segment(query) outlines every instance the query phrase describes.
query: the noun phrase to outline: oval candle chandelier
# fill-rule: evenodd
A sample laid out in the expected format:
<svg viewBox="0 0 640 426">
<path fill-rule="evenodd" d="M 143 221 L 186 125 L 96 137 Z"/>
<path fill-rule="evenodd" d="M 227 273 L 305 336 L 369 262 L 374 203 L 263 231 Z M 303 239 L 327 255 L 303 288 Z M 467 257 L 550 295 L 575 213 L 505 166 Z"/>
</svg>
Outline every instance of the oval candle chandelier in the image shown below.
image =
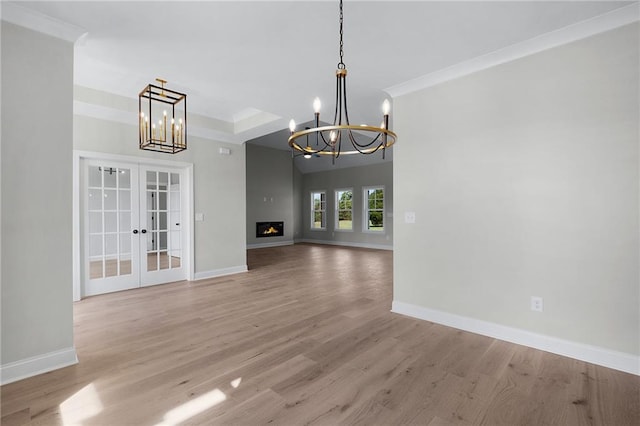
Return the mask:
<svg viewBox="0 0 640 426">
<path fill-rule="evenodd" d="M 289 126 L 291 134 L 288 140 L 289 146 L 294 150 L 301 152 L 306 159 L 314 155 L 332 155 L 332 162 L 341 155 L 354 154 L 370 154 L 381 151 L 384 159 L 386 149 L 392 146 L 396 141 L 397 135 L 389 129 L 389 122 L 390 104 L 388 100 L 384 101 L 382 107 L 382 122 L 380 127 L 365 125 L 350 125 L 347 107 L 347 96 L 346 81 L 347 71 L 343 59 L 343 0 L 339 1 L 340 10 L 339 21 L 340 26 L 339 61 L 336 72 L 336 99 L 334 116 L 332 125 L 320 126 L 320 118 L 321 102 L 319 98 L 314 99 L 313 105 L 315 120 L 315 127 L 296 132 L 296 125 L 294 119 L 290 121 Z M 305 145 L 301 145 L 298 140 L 304 136 L 306 141 Z M 312 145 L 308 144 L 311 135 Z"/>
</svg>

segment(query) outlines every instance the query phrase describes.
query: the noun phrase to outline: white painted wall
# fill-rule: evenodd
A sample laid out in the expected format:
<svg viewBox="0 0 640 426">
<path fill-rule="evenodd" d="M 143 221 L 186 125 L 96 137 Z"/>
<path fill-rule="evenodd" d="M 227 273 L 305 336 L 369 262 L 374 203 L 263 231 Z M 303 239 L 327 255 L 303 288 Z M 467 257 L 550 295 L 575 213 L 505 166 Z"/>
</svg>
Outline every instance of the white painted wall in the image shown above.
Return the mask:
<svg viewBox="0 0 640 426">
<path fill-rule="evenodd" d="M 395 127 L 400 139 L 395 149 L 394 186 L 395 200 L 394 305 L 415 308 L 417 312 L 454 317 L 474 328 L 475 322 L 489 323 L 603 350 L 637 362 L 640 351 L 639 242 L 639 28 L 637 23 L 494 67 L 394 99 Z M 544 312 L 530 311 L 530 296 L 544 297 Z M 416 224 L 404 223 L 404 212 L 416 212 Z"/>
<path fill-rule="evenodd" d="M 1 20 L 1 110 L 2 240 L 1 303 L 2 309 L 1 344 L 2 382 L 10 381 L 39 369 L 43 371 L 76 362 L 73 344 L 72 292 L 72 170 L 73 44 Z"/>
</svg>

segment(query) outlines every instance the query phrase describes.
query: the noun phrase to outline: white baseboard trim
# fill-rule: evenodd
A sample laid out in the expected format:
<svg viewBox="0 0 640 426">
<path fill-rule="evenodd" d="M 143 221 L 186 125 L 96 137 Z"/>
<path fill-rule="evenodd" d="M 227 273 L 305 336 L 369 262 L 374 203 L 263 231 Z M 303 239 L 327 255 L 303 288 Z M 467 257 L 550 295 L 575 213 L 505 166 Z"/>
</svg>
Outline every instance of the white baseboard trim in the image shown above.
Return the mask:
<svg viewBox="0 0 640 426">
<path fill-rule="evenodd" d="M 194 280 L 198 280 L 212 278 L 240 273 L 249 271 L 247 265 L 238 266 L 207 271 L 197 272 L 194 275 Z"/>
<path fill-rule="evenodd" d="M 372 249 L 385 250 L 393 250 L 393 245 L 385 245 L 365 243 L 350 242 L 334 241 L 326 240 L 304 239 L 296 239 L 294 243 L 307 243 L 316 244 L 333 245 L 351 247 Z"/>
<path fill-rule="evenodd" d="M 568 357 L 640 376 L 640 356 L 611 350 L 604 348 L 575 342 L 484 321 L 397 301 L 393 301 L 391 311 L 397 313 L 482 335 Z"/>
<path fill-rule="evenodd" d="M 34 376 L 72 365 L 77 364 L 78 360 L 75 347 L 68 348 L 4 364 L 0 366 L 0 384 L 3 385 Z"/>
<path fill-rule="evenodd" d="M 295 242 L 291 240 L 287 240 L 285 241 L 281 241 L 264 243 L 254 244 L 247 244 L 247 249 L 267 248 L 270 247 L 286 246 L 295 244 L 293 243 Z"/>
</svg>

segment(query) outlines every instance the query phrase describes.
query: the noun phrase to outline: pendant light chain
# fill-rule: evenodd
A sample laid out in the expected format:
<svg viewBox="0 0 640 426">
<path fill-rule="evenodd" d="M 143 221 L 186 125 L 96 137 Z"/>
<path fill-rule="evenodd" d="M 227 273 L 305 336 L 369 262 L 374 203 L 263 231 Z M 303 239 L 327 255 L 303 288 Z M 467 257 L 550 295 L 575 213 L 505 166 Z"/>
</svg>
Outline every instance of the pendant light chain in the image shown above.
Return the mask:
<svg viewBox="0 0 640 426">
<path fill-rule="evenodd" d="M 340 57 L 340 61 L 338 64 L 338 69 L 345 69 L 346 67 L 343 61 L 343 53 L 344 55 L 343 48 L 343 4 L 342 0 L 340 0 L 339 6 L 340 6 L 339 22 L 340 32 L 339 30 L 340 38 L 340 43 L 339 47 L 340 49 L 339 53 Z"/>
</svg>

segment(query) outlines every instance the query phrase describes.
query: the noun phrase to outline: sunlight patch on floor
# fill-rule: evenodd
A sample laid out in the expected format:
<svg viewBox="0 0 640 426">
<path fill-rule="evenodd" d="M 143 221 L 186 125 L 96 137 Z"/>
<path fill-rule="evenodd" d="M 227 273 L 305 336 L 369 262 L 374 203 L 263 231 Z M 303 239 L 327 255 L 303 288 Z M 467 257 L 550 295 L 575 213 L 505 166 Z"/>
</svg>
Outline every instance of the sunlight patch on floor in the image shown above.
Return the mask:
<svg viewBox="0 0 640 426">
<path fill-rule="evenodd" d="M 211 391 L 185 403 L 167 412 L 164 416 L 162 422 L 155 426 L 163 426 L 176 425 L 209 409 L 226 400 L 226 395 L 217 388 Z"/>
<path fill-rule="evenodd" d="M 230 382 L 230 385 L 234 388 L 238 388 L 242 380 L 242 378 L 240 377 Z"/>
<path fill-rule="evenodd" d="M 100 413 L 103 409 L 103 405 L 93 383 L 90 384 L 81 389 L 59 405 L 62 418 L 65 425 L 77 425 L 82 423 L 82 421 L 90 418 Z"/>
</svg>

